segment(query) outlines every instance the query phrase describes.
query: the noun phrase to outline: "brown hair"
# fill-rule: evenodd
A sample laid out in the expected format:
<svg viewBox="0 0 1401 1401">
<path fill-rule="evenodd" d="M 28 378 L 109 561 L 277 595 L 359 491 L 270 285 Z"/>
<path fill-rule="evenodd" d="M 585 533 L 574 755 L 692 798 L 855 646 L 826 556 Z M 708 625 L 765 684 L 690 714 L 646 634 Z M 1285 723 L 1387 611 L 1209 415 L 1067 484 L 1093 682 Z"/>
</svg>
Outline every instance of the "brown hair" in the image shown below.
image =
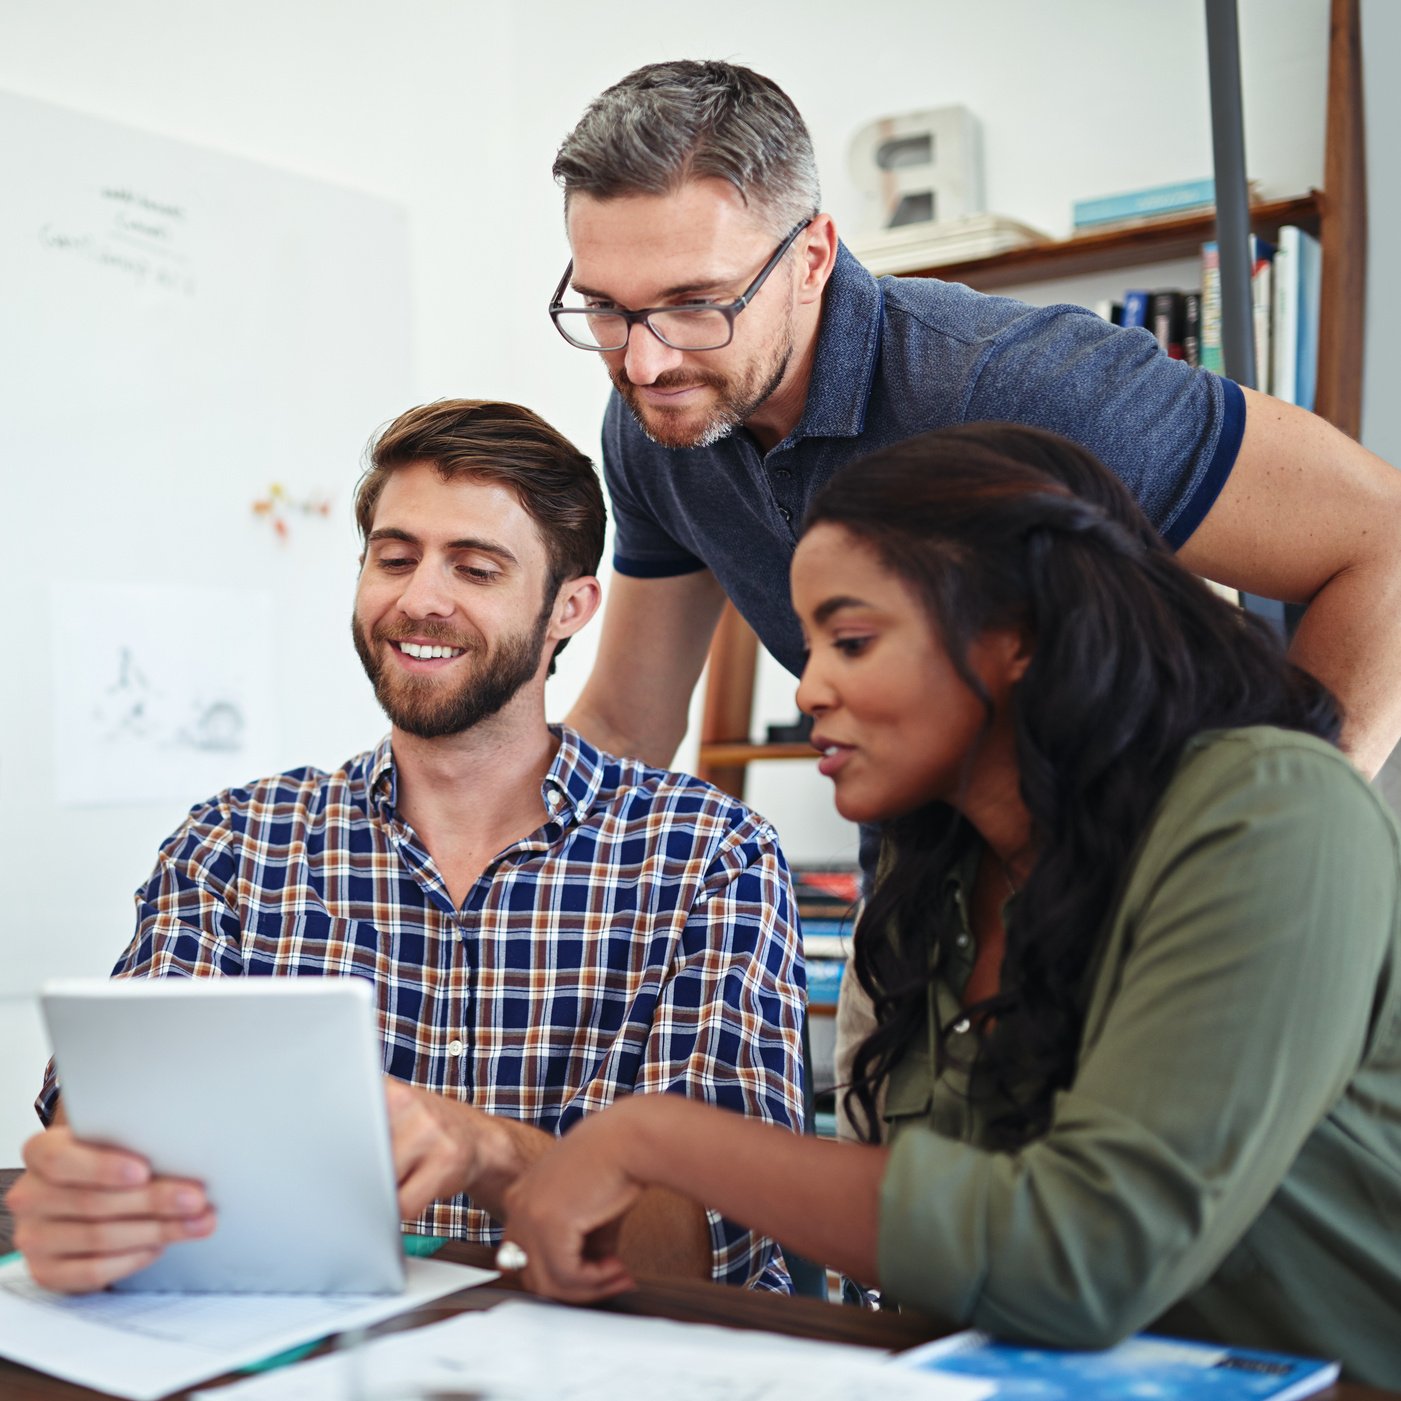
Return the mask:
<svg viewBox="0 0 1401 1401">
<path fill-rule="evenodd" d="M 533 520 L 545 546 L 550 567 L 545 600 L 552 600 L 561 582 L 597 573 L 604 545 L 606 509 L 599 479 L 591 460 L 533 411 L 507 402 L 458 399 L 439 401 L 408 410 L 393 421 L 370 443 L 367 468 L 357 485 L 354 508 L 362 543 L 368 538 L 379 496 L 392 472 L 422 461 L 432 465 L 444 481 L 466 476 L 507 485 Z"/>
</svg>

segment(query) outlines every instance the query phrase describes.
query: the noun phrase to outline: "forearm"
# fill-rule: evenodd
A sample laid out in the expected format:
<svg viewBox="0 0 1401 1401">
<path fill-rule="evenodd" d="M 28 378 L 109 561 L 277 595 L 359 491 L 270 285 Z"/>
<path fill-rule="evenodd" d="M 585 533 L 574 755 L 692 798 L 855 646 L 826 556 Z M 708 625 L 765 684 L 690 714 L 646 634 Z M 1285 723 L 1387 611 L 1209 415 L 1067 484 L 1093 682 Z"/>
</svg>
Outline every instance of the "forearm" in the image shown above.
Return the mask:
<svg viewBox="0 0 1401 1401">
<path fill-rule="evenodd" d="M 607 1112 L 627 1121 L 617 1125 L 613 1136 L 624 1154 L 624 1167 L 640 1184 L 670 1189 L 760 1233 L 779 1239 L 797 1252 L 865 1282 L 876 1282 L 880 1189 L 888 1152 L 884 1148 L 819 1140 L 669 1095 L 633 1097 Z"/>
<path fill-rule="evenodd" d="M 1214 506 L 1177 555 L 1184 565 L 1215 581 L 1262 596 L 1309 605 L 1293 650 L 1294 659 L 1332 689 L 1345 709 L 1345 745 L 1359 768 L 1371 777 L 1401 734 L 1401 473 L 1317 416 L 1246 389 L 1247 421 L 1237 460 Z"/>
<path fill-rule="evenodd" d="M 592 743 L 610 753 L 639 757 L 656 767 L 667 767 L 686 732 L 689 704 L 725 600 L 724 591 L 707 569 L 670 577 L 643 580 L 616 573 L 610 581 L 598 653 L 589 679 L 566 720 Z"/>
<path fill-rule="evenodd" d="M 631 716 L 611 714 L 603 705 L 592 700 L 587 689 L 565 718 L 565 722 L 598 749 L 610 754 L 640 758 L 652 767 L 667 768 L 687 731 L 685 709 L 675 714 L 639 713 Z"/>
<path fill-rule="evenodd" d="M 1326 684 L 1344 705 L 1344 748 L 1365 776 L 1374 777 L 1401 735 L 1401 580 L 1394 560 L 1379 560 L 1338 575 L 1314 596 L 1300 623 L 1290 652 L 1294 661 Z"/>
<path fill-rule="evenodd" d="M 657 1187 L 646 1192 L 629 1213 L 620 1230 L 618 1254 L 630 1271 L 639 1274 L 709 1278 L 711 1273 L 711 1247 L 708 1221 L 703 1206 Z M 503 1201 L 510 1188 L 542 1154 L 557 1143 L 555 1137 L 533 1126 L 503 1117 L 480 1115 L 484 1129 L 480 1159 L 466 1186 L 467 1196 L 498 1220 L 505 1220 Z"/>
</svg>

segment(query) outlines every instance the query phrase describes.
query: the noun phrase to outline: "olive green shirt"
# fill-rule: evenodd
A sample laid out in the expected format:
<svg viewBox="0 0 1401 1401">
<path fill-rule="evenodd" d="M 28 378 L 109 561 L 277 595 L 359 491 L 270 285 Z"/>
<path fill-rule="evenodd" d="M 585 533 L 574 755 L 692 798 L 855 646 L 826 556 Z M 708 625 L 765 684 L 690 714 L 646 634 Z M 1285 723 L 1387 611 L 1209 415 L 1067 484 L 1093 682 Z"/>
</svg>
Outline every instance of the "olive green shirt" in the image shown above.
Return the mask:
<svg viewBox="0 0 1401 1401">
<path fill-rule="evenodd" d="M 1263 727 L 1202 735 L 1190 745 L 1151 822 L 1094 969 L 1075 1082 L 1056 1096 L 1049 1131 L 1015 1153 L 986 1148 L 987 1109 L 968 1103 L 961 1073 L 937 1064 L 933 1034 L 915 1043 L 890 1080 L 886 1105 L 893 1149 L 881 1189 L 880 1284 L 895 1298 L 998 1334 L 1067 1346 L 1101 1347 L 1142 1328 L 1339 1359 L 1351 1379 L 1401 1387 L 1401 836 L 1378 797 L 1337 750 L 1301 734 Z M 931 988 L 943 1025 L 966 1037 L 958 998 L 977 953 L 965 922 L 966 951 Z"/>
</svg>

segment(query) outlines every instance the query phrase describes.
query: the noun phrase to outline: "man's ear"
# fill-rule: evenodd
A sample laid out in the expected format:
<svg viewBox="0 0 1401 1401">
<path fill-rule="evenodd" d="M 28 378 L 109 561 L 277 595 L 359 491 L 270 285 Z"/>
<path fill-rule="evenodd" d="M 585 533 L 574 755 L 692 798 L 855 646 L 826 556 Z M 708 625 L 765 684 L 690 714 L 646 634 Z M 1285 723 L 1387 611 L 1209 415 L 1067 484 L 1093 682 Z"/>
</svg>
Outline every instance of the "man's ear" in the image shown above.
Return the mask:
<svg viewBox="0 0 1401 1401">
<path fill-rule="evenodd" d="M 798 238 L 800 277 L 797 294 L 800 303 L 807 304 L 820 300 L 835 265 L 839 240 L 831 215 L 820 212 Z"/>
<path fill-rule="evenodd" d="M 555 640 L 571 637 L 585 626 L 599 609 L 601 602 L 601 586 L 596 576 L 579 576 L 562 582 L 555 598 L 549 634 Z"/>
</svg>

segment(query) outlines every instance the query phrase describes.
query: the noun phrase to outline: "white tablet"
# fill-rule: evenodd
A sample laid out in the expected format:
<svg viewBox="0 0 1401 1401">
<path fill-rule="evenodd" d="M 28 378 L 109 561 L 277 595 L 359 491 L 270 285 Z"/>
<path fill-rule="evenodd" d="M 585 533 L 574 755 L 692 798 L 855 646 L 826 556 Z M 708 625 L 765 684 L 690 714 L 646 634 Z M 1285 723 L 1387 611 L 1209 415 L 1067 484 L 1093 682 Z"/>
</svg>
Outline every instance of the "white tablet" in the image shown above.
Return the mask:
<svg viewBox="0 0 1401 1401">
<path fill-rule="evenodd" d="M 383 1293 L 403 1289 L 404 1267 L 372 987 L 358 978 L 170 978 L 48 983 L 40 995 L 70 1126 L 82 1139 L 124 1147 L 145 1156 L 156 1172 L 201 1180 L 218 1215 L 216 1231 L 206 1239 L 169 1245 L 155 1263 L 116 1287 L 157 1292 Z"/>
</svg>

